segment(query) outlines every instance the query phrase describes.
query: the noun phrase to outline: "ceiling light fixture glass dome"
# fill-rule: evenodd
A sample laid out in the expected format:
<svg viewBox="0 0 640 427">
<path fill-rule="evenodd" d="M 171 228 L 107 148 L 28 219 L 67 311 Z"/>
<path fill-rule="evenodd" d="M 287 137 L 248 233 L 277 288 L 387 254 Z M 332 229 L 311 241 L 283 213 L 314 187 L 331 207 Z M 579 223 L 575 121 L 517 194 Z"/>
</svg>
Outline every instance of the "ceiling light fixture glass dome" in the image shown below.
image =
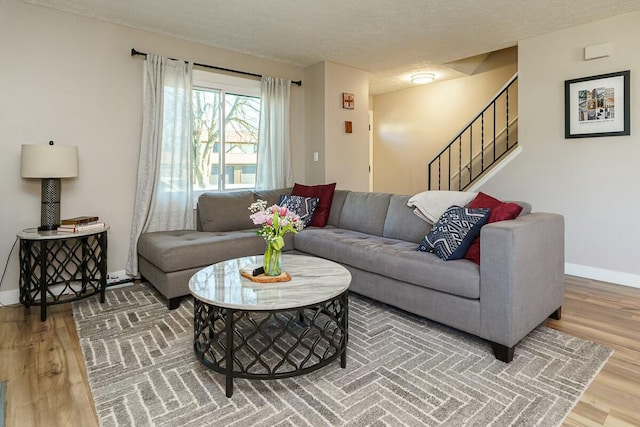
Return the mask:
<svg viewBox="0 0 640 427">
<path fill-rule="evenodd" d="M 412 75 L 411 78 L 411 82 L 415 84 L 423 84 L 433 82 L 435 79 L 435 74 L 431 73 L 417 73 L 419 74 Z"/>
</svg>

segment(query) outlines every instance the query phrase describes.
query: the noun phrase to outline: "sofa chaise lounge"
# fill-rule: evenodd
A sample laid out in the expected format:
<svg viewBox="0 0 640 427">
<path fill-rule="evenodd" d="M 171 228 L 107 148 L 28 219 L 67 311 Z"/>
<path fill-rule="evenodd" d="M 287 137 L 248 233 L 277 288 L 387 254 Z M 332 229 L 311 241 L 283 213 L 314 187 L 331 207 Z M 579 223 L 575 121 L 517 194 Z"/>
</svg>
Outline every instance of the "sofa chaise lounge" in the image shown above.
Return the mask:
<svg viewBox="0 0 640 427">
<path fill-rule="evenodd" d="M 407 204 L 410 196 L 335 190 L 326 228 L 309 227 L 296 234 L 287 234 L 285 250 L 326 258 L 344 265 L 352 275 L 351 291 L 480 337 L 490 342 L 496 358 L 505 362 L 512 361 L 516 344 L 548 317 L 559 318 L 563 301 L 564 259 L 564 221 L 561 215 L 549 213 L 530 213 L 530 206 L 525 203 L 523 211 L 516 219 L 488 224 L 482 227 L 480 241 L 482 258 L 479 265 L 465 259 L 444 261 L 434 254 L 415 250 L 433 225 L 416 216 Z M 259 199 L 266 200 L 269 205 L 278 202 L 281 194 L 290 194 L 291 189 L 264 191 L 244 191 L 229 193 L 206 193 L 199 197 L 197 211 L 197 230 L 168 231 L 144 233 L 138 242 L 139 272 L 168 299 L 170 309 L 178 307 L 181 297 L 189 294 L 188 281 L 199 269 L 214 263 L 237 257 L 263 254 L 265 241 L 255 234 L 255 227 L 249 219 L 248 205 Z"/>
</svg>

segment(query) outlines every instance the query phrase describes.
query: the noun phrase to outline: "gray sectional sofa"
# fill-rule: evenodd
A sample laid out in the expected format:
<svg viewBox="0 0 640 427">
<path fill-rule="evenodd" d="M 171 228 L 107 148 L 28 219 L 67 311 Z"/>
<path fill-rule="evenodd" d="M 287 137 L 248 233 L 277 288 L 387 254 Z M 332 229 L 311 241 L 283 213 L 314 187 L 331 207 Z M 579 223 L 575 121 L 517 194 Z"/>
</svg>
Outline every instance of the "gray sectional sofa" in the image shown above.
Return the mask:
<svg viewBox="0 0 640 427">
<path fill-rule="evenodd" d="M 516 344 L 549 316 L 559 318 L 563 300 L 564 258 L 564 223 L 562 215 L 547 213 L 531 213 L 528 204 L 517 219 L 484 225 L 481 231 L 481 265 L 465 260 L 443 261 L 434 254 L 416 251 L 417 246 L 432 226 L 416 216 L 406 204 L 410 196 L 335 190 L 327 227 L 309 227 L 297 234 L 287 234 L 285 249 L 332 260 L 345 266 L 352 274 L 351 291 L 478 336 L 489 341 L 497 358 L 506 362 L 512 361 Z M 259 198 L 271 204 L 277 203 L 281 194 L 290 194 L 291 188 L 259 192 L 207 193 L 199 198 L 197 212 L 197 230 L 156 232 L 142 234 L 138 244 L 140 274 L 158 289 L 169 301 L 169 308 L 177 307 L 182 296 L 189 294 L 188 280 L 198 270 L 210 264 L 237 257 L 263 254 L 265 241 L 254 233 L 255 227 L 248 218 L 248 206 Z"/>
</svg>

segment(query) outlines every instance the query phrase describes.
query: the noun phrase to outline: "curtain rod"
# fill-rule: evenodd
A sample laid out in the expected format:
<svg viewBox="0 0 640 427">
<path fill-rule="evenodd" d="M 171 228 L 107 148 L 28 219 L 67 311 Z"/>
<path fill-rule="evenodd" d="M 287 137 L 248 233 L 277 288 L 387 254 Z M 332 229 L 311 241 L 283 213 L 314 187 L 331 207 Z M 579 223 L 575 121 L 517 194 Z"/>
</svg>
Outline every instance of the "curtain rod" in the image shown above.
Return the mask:
<svg viewBox="0 0 640 427">
<path fill-rule="evenodd" d="M 197 63 L 192 63 L 196 66 L 206 68 L 219 70 L 233 73 L 245 75 L 260 78 L 262 77 L 262 75 L 253 73 L 235 70 L 221 67 L 213 66 L 205 64 Z M 135 56 L 137 55 L 146 57 L 147 53 L 142 52 L 138 51 L 133 47 L 131 50 L 131 56 Z M 292 81 L 291 83 L 301 86 L 303 82 L 299 81 Z M 172 58 L 168 58 L 172 60 L 177 60 Z"/>
</svg>

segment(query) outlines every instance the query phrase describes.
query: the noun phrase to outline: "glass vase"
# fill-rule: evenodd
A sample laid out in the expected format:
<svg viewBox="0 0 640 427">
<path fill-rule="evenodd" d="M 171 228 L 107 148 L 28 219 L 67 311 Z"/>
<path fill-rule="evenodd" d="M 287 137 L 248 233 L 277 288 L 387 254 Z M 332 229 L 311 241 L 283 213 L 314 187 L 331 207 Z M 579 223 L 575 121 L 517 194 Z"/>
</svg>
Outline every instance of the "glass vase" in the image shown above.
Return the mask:
<svg viewBox="0 0 640 427">
<path fill-rule="evenodd" d="M 281 268 L 282 252 L 281 248 L 277 249 L 273 243 L 267 243 L 266 249 L 264 255 L 263 261 L 264 273 L 267 276 L 279 276 L 281 273 Z"/>
</svg>

